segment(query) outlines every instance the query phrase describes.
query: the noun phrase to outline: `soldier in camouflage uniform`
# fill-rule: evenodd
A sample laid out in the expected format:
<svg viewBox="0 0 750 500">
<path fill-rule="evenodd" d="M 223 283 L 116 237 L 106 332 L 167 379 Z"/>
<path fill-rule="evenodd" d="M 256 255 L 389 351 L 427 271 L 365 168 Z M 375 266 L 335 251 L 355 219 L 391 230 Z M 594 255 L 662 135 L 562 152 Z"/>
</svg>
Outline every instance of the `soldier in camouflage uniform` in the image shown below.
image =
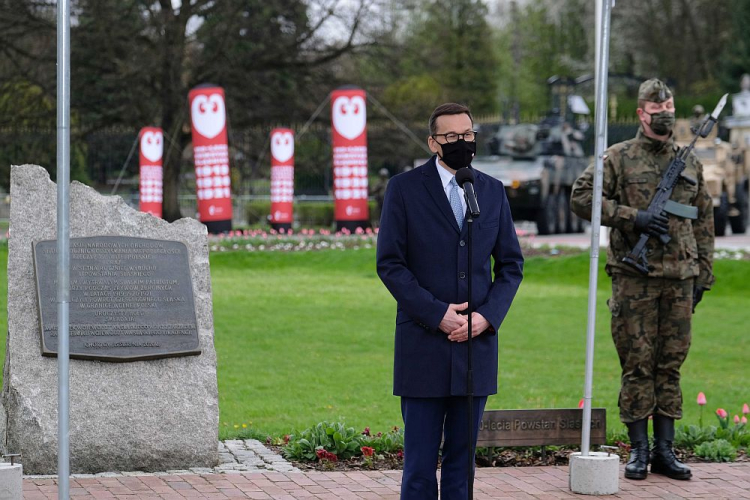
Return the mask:
<svg viewBox="0 0 750 500">
<path fill-rule="evenodd" d="M 691 317 L 704 292 L 713 285 L 712 264 L 714 233 L 712 201 L 705 187 L 701 164 L 693 154 L 688 158 L 684 174 L 698 182 L 694 186 L 680 179 L 670 198 L 676 202 L 697 207 L 698 217 L 693 220 L 665 214 L 650 214 L 647 210 L 660 180 L 677 151 L 671 132 L 675 120 L 673 94 L 663 82 L 653 78 L 640 85 L 637 112 L 641 125 L 635 138 L 612 146 L 606 152 L 603 169 L 602 225 L 611 227 L 606 269 L 612 280 L 612 297 L 608 302 L 612 317 L 611 329 L 622 370 L 619 404 L 621 420 L 627 425 L 633 449 L 624 476 L 631 479 L 645 479 L 649 460 L 652 473 L 660 473 L 676 479 L 690 479 L 691 470 L 676 458 L 673 451 L 674 420 L 682 417 L 682 396 L 679 383 L 681 366 L 687 355 L 691 339 Z M 591 220 L 595 166 L 591 164 L 574 184 L 570 207 L 580 217 Z M 635 245 L 643 232 L 650 235 L 647 252 L 650 269 L 646 276 L 624 263 L 623 259 Z M 649 456 L 648 441 L 648 419 L 652 414 L 654 425 L 654 448 Z M 672 238 L 665 246 L 659 242 L 658 235 L 667 234 Z"/>
</svg>

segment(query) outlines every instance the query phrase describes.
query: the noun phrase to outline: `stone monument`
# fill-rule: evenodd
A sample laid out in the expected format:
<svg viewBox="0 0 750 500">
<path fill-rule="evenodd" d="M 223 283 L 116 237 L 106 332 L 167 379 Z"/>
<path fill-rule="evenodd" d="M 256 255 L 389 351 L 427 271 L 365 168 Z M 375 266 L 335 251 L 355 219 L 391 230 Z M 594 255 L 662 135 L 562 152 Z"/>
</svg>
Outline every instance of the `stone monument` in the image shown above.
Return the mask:
<svg viewBox="0 0 750 500">
<path fill-rule="evenodd" d="M 215 466 L 218 461 L 218 402 L 207 235 L 206 228 L 196 220 L 182 219 L 172 223 L 132 209 L 119 197 L 104 197 L 83 184 L 72 182 L 70 192 L 71 264 L 70 336 L 70 473 L 93 473 L 107 471 L 157 471 Z M 56 474 L 57 466 L 58 406 L 55 247 L 56 229 L 56 186 L 42 167 L 28 165 L 11 167 L 11 230 L 8 263 L 8 334 L 0 412 L 6 431 L 0 442 L 8 453 L 20 453 L 25 474 Z"/>
</svg>

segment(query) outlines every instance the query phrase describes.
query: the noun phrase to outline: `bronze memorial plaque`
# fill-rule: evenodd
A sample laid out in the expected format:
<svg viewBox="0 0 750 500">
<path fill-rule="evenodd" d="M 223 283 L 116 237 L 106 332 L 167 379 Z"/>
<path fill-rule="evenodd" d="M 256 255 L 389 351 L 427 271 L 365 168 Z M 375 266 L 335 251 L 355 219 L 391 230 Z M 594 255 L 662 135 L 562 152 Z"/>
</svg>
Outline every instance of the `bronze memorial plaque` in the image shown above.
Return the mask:
<svg viewBox="0 0 750 500">
<path fill-rule="evenodd" d="M 71 358 L 111 361 L 131 361 L 200 354 L 192 285 L 187 247 L 182 242 L 118 236 L 97 236 L 70 239 L 70 263 L 69 350 Z M 40 319 L 42 355 L 57 356 L 57 240 L 46 240 L 33 243 L 33 251 Z"/>
<path fill-rule="evenodd" d="M 504 447 L 525 446 L 562 445 L 576 444 L 581 442 L 582 419 L 583 409 L 528 409 L 524 410 L 485 410 L 479 428 L 477 447 L 498 446 Z M 590 442 L 594 444 L 606 444 L 606 410 L 602 408 L 592 408 Z"/>
</svg>

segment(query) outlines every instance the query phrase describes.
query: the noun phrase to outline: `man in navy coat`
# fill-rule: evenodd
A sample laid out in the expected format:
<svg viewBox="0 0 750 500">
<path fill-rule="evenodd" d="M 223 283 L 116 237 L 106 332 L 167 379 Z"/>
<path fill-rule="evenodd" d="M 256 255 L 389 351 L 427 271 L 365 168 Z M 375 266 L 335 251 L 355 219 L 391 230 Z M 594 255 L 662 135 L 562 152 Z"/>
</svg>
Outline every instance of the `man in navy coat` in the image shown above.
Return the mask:
<svg viewBox="0 0 750 500">
<path fill-rule="evenodd" d="M 430 118 L 428 144 L 435 156 L 422 166 L 393 177 L 386 191 L 377 246 L 377 272 L 397 303 L 394 372 L 394 395 L 400 396 L 405 432 L 405 458 L 401 495 L 404 500 L 438 499 L 436 472 L 440 445 L 443 438 L 441 466 L 441 499 L 467 499 L 468 428 L 467 389 L 467 352 L 468 322 L 466 313 L 468 292 L 467 275 L 472 272 L 472 346 L 474 439 L 472 454 L 487 396 L 497 392 L 498 350 L 497 333 L 508 311 L 522 278 L 523 261 L 504 188 L 500 181 L 476 171 L 474 187 L 482 215 L 473 222 L 472 269 L 468 269 L 468 225 L 465 221 L 466 205 L 462 189 L 455 184 L 455 171 L 470 164 L 476 149 L 476 136 L 469 108 L 450 102 L 437 107 Z"/>
</svg>

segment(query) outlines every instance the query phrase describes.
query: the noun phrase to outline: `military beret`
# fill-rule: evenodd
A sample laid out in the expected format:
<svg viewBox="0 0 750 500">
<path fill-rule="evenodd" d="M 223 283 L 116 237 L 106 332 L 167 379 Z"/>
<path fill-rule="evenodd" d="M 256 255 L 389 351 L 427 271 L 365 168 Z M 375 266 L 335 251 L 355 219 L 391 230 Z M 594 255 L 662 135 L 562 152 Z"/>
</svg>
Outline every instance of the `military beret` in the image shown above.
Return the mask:
<svg viewBox="0 0 750 500">
<path fill-rule="evenodd" d="M 672 97 L 672 93 L 668 86 L 660 80 L 654 78 L 645 81 L 639 86 L 638 99 L 653 102 L 660 103 L 665 101 Z"/>
</svg>

